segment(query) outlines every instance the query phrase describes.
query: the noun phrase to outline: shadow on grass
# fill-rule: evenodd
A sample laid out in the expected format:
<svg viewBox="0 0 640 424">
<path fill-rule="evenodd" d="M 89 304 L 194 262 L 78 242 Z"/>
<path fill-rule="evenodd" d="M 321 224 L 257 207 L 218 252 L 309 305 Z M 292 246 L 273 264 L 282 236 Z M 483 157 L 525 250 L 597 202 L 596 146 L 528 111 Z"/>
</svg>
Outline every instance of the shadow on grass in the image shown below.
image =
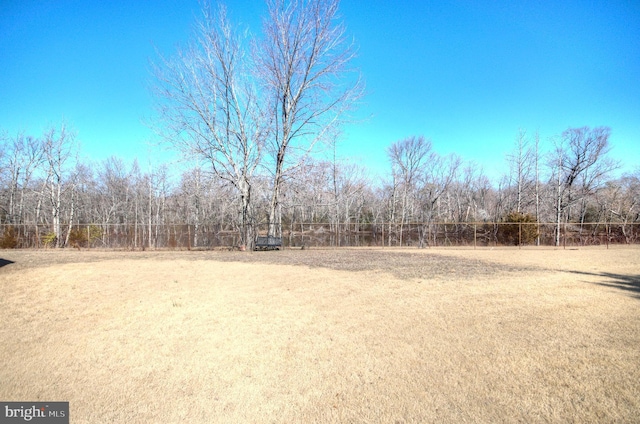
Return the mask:
<svg viewBox="0 0 640 424">
<path fill-rule="evenodd" d="M 603 277 L 608 280 L 593 283 L 601 286 L 619 289 L 629 293 L 634 297 L 640 299 L 640 274 L 630 275 L 618 274 L 605 272 L 599 273 L 595 273 L 580 271 L 570 271 L 571 273 L 585 275 Z"/>
<path fill-rule="evenodd" d="M 12 261 L 0 258 L 0 268 L 1 268 L 7 265 L 13 264 L 14 262 Z"/>
</svg>

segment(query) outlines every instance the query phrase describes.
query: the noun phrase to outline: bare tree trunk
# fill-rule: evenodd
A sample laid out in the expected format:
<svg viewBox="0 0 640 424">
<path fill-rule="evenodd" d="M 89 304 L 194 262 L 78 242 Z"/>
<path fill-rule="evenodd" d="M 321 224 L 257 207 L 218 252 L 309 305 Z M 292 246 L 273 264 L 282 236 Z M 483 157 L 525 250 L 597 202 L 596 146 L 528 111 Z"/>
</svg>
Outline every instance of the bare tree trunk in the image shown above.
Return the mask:
<svg viewBox="0 0 640 424">
<path fill-rule="evenodd" d="M 335 227 L 335 245 L 338 246 L 340 245 L 340 234 L 339 227 L 340 223 L 339 202 L 338 178 L 337 161 L 337 144 L 335 139 L 332 142 L 333 153 L 332 168 L 332 182 L 334 209 L 334 217 L 333 219 Z"/>
<path fill-rule="evenodd" d="M 539 190 L 539 182 L 540 178 L 539 173 L 539 134 L 536 130 L 535 139 L 535 195 L 536 224 L 536 246 L 540 245 L 540 219 Z"/>
<path fill-rule="evenodd" d="M 73 221 L 74 217 L 75 197 L 75 190 L 72 189 L 71 195 L 70 210 L 69 221 L 68 226 L 68 230 L 66 235 L 65 240 L 64 246 L 68 246 L 70 236 L 72 229 Z"/>
<path fill-rule="evenodd" d="M 282 173 L 281 166 L 276 168 L 276 174 L 274 180 L 274 184 L 271 199 L 269 211 L 268 236 L 273 237 L 281 237 L 282 232 L 281 219 L 281 211 L 279 203 Z"/>
<path fill-rule="evenodd" d="M 403 241 L 403 237 L 404 225 L 406 217 L 407 199 L 407 194 L 408 196 L 407 189 L 407 185 L 405 184 L 403 189 L 402 204 L 402 209 L 400 223 L 399 245 L 401 248 Z"/>
<path fill-rule="evenodd" d="M 197 168 L 196 172 L 195 179 L 196 190 L 194 202 L 195 203 L 194 208 L 195 208 L 194 225 L 193 246 L 198 248 L 198 239 L 200 219 L 201 197 L 201 170 Z"/>
<path fill-rule="evenodd" d="M 137 249 L 138 245 L 138 197 L 136 196 L 135 204 L 134 221 L 134 249 Z"/>
<path fill-rule="evenodd" d="M 561 224 L 562 204 L 562 195 L 561 172 L 560 165 L 558 168 L 556 200 L 556 234 L 555 245 L 559 247 L 560 245 L 560 228 Z"/>
<path fill-rule="evenodd" d="M 388 246 L 391 247 L 391 243 L 392 239 L 391 235 L 392 233 L 392 226 L 395 222 L 396 208 L 396 199 L 397 185 L 395 179 L 395 174 L 393 178 L 394 178 L 392 186 L 392 191 L 390 199 L 390 213 L 389 217 L 387 237 L 388 241 Z"/>
<path fill-rule="evenodd" d="M 241 228 L 241 238 L 242 236 L 241 244 L 247 249 L 252 250 L 254 245 L 253 234 L 253 228 L 250 209 L 251 203 L 251 187 L 248 181 L 244 180 L 240 187 L 241 195 L 241 207 L 242 211 Z"/>
<path fill-rule="evenodd" d="M 50 199 L 52 207 L 52 217 L 53 231 L 55 235 L 55 247 L 57 248 L 61 246 L 61 238 L 60 215 L 60 208 L 61 200 L 60 202 L 61 192 L 61 184 L 59 181 L 54 184 L 52 182 L 50 189 Z"/>
<path fill-rule="evenodd" d="M 153 243 L 152 242 L 152 193 L 153 195 L 152 186 L 152 176 L 150 173 L 149 178 L 149 183 L 148 187 L 149 191 L 148 204 L 148 247 L 151 248 Z"/>
</svg>

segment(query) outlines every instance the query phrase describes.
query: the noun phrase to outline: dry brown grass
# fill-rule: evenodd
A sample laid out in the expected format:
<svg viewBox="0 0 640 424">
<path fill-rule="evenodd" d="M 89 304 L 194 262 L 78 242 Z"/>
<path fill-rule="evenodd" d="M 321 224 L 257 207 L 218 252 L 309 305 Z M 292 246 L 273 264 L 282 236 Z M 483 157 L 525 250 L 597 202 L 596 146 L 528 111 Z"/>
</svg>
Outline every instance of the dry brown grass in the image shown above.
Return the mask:
<svg viewBox="0 0 640 424">
<path fill-rule="evenodd" d="M 15 262 L 0 268 L 1 299 L 0 304 L 0 400 L 69 400 L 72 423 L 229 422 L 639 422 L 640 397 L 640 248 L 566 250 L 538 249 L 341 250 L 265 252 L 188 252 L 0 251 L 0 257 Z"/>
</svg>

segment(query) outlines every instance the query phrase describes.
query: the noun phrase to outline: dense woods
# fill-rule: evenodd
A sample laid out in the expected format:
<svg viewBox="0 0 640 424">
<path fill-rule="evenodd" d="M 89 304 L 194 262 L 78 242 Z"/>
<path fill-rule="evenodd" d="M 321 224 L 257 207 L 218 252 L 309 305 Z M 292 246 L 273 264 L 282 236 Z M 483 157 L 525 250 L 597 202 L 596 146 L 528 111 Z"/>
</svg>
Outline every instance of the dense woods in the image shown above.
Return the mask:
<svg viewBox="0 0 640 424">
<path fill-rule="evenodd" d="M 283 181 L 281 191 L 282 231 L 286 245 L 344 245 L 427 246 L 449 244 L 562 244 L 636 243 L 640 235 L 640 171 L 614 178 L 612 172 L 618 166 L 607 158 L 609 132 L 608 128 L 568 128 L 546 151 L 536 134 L 518 133 L 503 164 L 505 172 L 500 180 L 492 183 L 477 166 L 454 155 L 443 156 L 435 152 L 429 139 L 419 136 L 393 142 L 388 146 L 389 172 L 384 178 L 371 178 L 366 170 L 347 160 L 307 157 Z M 232 183 L 199 166 L 178 172 L 164 164 L 144 171 L 137 161 L 111 157 L 94 164 L 83 159 L 73 130 L 61 124 L 38 136 L 2 134 L 0 166 L 0 240 L 3 248 L 30 247 L 105 247 L 138 248 L 156 247 L 205 248 L 240 245 L 245 242 L 240 230 L 245 219 L 251 221 L 252 235 L 268 232 L 272 183 L 271 174 L 257 170 L 252 183 L 253 207 L 247 217 Z"/>
</svg>

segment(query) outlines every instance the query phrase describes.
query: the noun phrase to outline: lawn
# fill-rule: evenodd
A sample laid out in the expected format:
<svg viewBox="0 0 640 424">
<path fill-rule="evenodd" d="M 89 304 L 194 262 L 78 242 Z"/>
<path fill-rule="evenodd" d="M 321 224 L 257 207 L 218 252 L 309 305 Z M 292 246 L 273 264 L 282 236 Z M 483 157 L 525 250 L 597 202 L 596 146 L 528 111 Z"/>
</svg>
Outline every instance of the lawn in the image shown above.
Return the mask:
<svg viewBox="0 0 640 424">
<path fill-rule="evenodd" d="M 279 252 L 111 251 L 0 250 L 0 359 L 0 401 L 70 401 L 71 423 L 276 423 L 563 422 L 636 422 L 640 416 L 640 249 L 627 247 L 573 249 L 383 249 L 287 250 Z"/>
</svg>

